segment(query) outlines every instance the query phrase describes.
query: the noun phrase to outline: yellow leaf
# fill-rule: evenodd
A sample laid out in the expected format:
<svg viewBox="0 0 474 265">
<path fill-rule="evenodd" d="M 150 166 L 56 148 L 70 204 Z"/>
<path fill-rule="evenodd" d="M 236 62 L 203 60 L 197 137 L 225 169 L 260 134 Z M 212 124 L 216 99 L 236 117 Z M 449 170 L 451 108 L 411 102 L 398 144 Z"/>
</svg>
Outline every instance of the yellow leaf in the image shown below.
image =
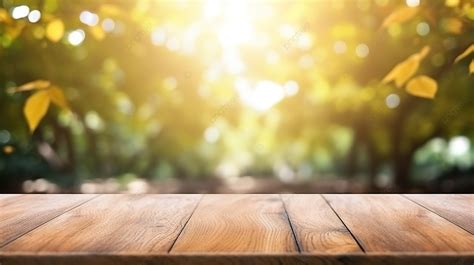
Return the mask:
<svg viewBox="0 0 474 265">
<path fill-rule="evenodd" d="M 437 82 L 433 79 L 427 76 L 423 75 L 416 77 L 409 81 L 406 87 L 406 90 L 408 93 L 419 97 L 432 99 L 434 98 L 438 88 L 437 86 Z"/>
<path fill-rule="evenodd" d="M 383 79 L 382 83 L 386 84 L 392 81 L 395 81 L 397 87 L 401 87 L 409 79 L 415 74 L 419 67 L 420 61 L 426 57 L 430 50 L 429 46 L 424 46 L 421 51 L 412 55 L 408 58 L 402 62 L 396 65 Z"/>
<path fill-rule="evenodd" d="M 55 19 L 48 23 L 46 30 L 46 34 L 47 38 L 53 42 L 57 42 L 63 37 L 64 33 L 64 25 L 61 19 Z"/>
<path fill-rule="evenodd" d="M 382 83 L 388 83 L 393 80 L 395 81 L 397 87 L 401 87 L 417 70 L 419 66 L 419 61 L 417 57 L 411 56 L 411 57 L 395 66 L 389 74 L 383 79 Z"/>
<path fill-rule="evenodd" d="M 473 59 L 470 64 L 469 69 L 469 70 L 471 74 L 474 73 L 474 59 Z"/>
<path fill-rule="evenodd" d="M 474 44 L 471 44 L 463 53 L 456 57 L 455 61 L 453 62 L 455 63 L 461 60 L 466 57 L 470 54 L 474 52 Z"/>
<path fill-rule="evenodd" d="M 13 93 L 27 91 L 38 89 L 38 90 L 47 88 L 52 84 L 48 81 L 39 79 L 41 80 L 37 80 L 30 82 L 26 83 L 18 87 L 14 87 L 10 89 L 9 90 L 10 93 Z"/>
<path fill-rule="evenodd" d="M 50 97 L 48 91 L 42 90 L 35 93 L 28 98 L 25 105 L 23 110 L 30 130 L 30 132 L 34 132 L 40 122 L 47 112 L 50 102 Z"/>
<path fill-rule="evenodd" d="M 416 15 L 418 11 L 418 9 L 413 7 L 403 7 L 399 9 L 398 9 L 392 13 L 383 21 L 382 28 L 386 28 L 393 24 L 398 23 L 402 23 L 407 21 Z"/>
<path fill-rule="evenodd" d="M 417 56 L 420 61 L 424 59 L 428 54 L 430 50 L 430 47 L 428 46 L 424 46 L 420 52 L 414 55 Z"/>
<path fill-rule="evenodd" d="M 47 90 L 49 94 L 50 100 L 55 104 L 60 107 L 64 109 L 69 109 L 69 106 L 65 96 L 63 92 L 60 88 L 56 87 L 51 87 L 51 88 Z"/>
</svg>

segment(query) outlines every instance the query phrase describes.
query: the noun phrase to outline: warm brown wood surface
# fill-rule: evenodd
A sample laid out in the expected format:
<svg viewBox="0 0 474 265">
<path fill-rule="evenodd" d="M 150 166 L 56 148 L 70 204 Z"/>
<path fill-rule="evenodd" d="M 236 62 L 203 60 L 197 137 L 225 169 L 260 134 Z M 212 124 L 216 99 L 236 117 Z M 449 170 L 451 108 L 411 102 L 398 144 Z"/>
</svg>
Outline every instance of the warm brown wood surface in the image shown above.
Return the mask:
<svg viewBox="0 0 474 265">
<path fill-rule="evenodd" d="M 302 252 L 317 253 L 361 253 L 362 251 L 348 230 L 329 206 L 322 196 L 317 194 L 312 195 L 281 195 L 284 202 L 298 242 Z"/>
<path fill-rule="evenodd" d="M 0 265 L 83 264 L 100 265 L 125 264 L 286 264 L 421 264 L 474 265 L 473 205 L 474 195 L 279 195 L 275 194 L 259 195 L 244 195 L 0 195 Z"/>
<path fill-rule="evenodd" d="M 5 246 L 2 250 L 8 252 L 64 252 L 107 253 L 164 253 L 168 252 L 177 236 L 181 231 L 197 204 L 201 195 L 190 195 L 186 196 L 172 195 L 109 195 L 99 197 L 84 204 L 68 212 Z"/>
<path fill-rule="evenodd" d="M 474 252 L 474 236 L 443 218 L 399 195 L 324 195 L 348 228 L 352 232 L 366 252 L 470 252 Z"/>
<path fill-rule="evenodd" d="M 278 195 L 271 194 L 269 195 L 205 195 L 188 224 L 172 249 L 171 253 L 281 253 L 298 252 L 283 205 Z"/>
<path fill-rule="evenodd" d="M 50 195 L 46 196 L 38 195 L 2 195 L 0 198 L 0 248 L 13 240 L 34 229 L 40 226 L 44 223 L 89 200 L 97 195 Z"/>
<path fill-rule="evenodd" d="M 474 234 L 474 196 L 465 194 L 464 195 L 460 194 L 444 194 L 435 196 L 418 194 L 413 194 L 409 195 L 404 195 L 412 200 L 429 209 L 439 215 L 449 220 L 463 228 L 468 231 L 472 234 Z"/>
</svg>

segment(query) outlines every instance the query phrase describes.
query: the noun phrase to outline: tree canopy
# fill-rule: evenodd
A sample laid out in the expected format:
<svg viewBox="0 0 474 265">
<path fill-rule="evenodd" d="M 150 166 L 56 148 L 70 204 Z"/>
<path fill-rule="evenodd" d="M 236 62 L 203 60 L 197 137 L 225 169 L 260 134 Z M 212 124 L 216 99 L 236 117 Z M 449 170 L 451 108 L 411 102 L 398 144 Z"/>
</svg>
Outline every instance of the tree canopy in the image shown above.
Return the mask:
<svg viewBox="0 0 474 265">
<path fill-rule="evenodd" d="M 468 145 L 474 140 L 474 78 L 474 3 L 468 0 L 406 1 L 373 0 L 227 1 L 178 1 L 140 0 L 130 1 L 0 0 L 0 98 L 0 143 L 3 149 L 0 159 L 0 176 L 7 185 L 16 185 L 26 179 L 44 177 L 60 179 L 61 183 L 73 183 L 81 179 L 115 176 L 131 173 L 141 177 L 160 180 L 171 178 L 193 179 L 217 177 L 231 179 L 241 176 L 275 176 L 283 181 L 309 180 L 332 175 L 350 178 L 362 174 L 373 187 L 386 175 L 395 186 L 407 188 L 415 177 L 429 179 L 467 159 L 462 165 L 473 168 L 474 152 Z M 450 145 L 450 150 L 429 147 L 442 139 Z M 439 156 L 445 155 L 446 167 L 437 167 Z M 425 150 L 431 149 L 432 160 L 423 158 Z M 459 149 L 451 147 L 452 136 L 457 139 Z"/>
</svg>

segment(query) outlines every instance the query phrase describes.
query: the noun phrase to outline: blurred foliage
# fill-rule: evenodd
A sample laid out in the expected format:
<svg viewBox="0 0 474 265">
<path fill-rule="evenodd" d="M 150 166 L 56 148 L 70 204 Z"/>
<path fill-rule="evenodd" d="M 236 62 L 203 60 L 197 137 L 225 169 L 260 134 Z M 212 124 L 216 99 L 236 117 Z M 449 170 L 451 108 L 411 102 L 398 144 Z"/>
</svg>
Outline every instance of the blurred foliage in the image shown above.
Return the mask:
<svg viewBox="0 0 474 265">
<path fill-rule="evenodd" d="M 474 138 L 474 78 L 474 2 L 470 0 L 396 0 L 206 1 L 125 0 L 103 1 L 79 0 L 0 0 L 0 143 L 3 149 L 0 158 L 0 184 L 3 190 L 17 190 L 23 180 L 43 177 L 54 178 L 65 187 L 89 178 L 118 176 L 130 173 L 153 180 L 218 178 L 233 179 L 243 175 L 275 176 L 284 181 L 310 180 L 330 176 L 354 177 L 361 174 L 372 187 L 392 184 L 402 188 L 410 187 L 411 180 L 425 181 L 458 165 L 431 167 L 430 163 L 452 160 L 455 156 L 467 156 L 467 168 L 474 166 L 474 153 L 469 147 Z M 464 137 L 442 157 L 428 150 L 433 141 L 447 140 L 460 135 Z M 60 108 L 51 108 L 51 102 Z"/>
</svg>

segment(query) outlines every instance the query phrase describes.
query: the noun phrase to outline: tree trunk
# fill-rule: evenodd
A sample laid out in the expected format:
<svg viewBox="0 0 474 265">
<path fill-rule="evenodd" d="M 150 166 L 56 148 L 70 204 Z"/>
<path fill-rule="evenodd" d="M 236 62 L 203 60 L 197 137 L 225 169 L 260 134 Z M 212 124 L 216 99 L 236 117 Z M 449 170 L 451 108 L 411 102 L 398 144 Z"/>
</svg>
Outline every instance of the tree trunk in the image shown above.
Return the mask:
<svg viewBox="0 0 474 265">
<path fill-rule="evenodd" d="M 91 172 L 94 177 L 100 176 L 102 173 L 102 163 L 100 155 L 100 151 L 98 147 L 98 143 L 97 138 L 95 132 L 85 126 L 85 135 L 87 143 L 87 157 L 89 158 L 90 168 Z"/>
<path fill-rule="evenodd" d="M 66 146 L 68 163 L 67 164 L 67 168 L 70 172 L 74 172 L 76 169 L 76 150 L 74 142 L 74 137 L 72 132 L 71 129 L 67 128 L 63 128 L 64 135 Z"/>
<path fill-rule="evenodd" d="M 380 163 L 380 158 L 378 155 L 375 144 L 371 138 L 367 143 L 368 147 L 368 152 L 369 162 L 368 167 L 369 187 L 370 191 L 375 191 L 377 188 L 376 181 L 377 173 L 379 169 Z"/>
<path fill-rule="evenodd" d="M 364 142 L 366 142 L 365 128 L 364 124 L 362 124 L 360 120 L 359 122 L 355 122 L 352 127 L 353 127 L 354 131 L 354 137 L 348 154 L 347 159 L 345 171 L 345 174 L 347 178 L 354 178 L 357 172 L 358 168 L 358 161 L 357 159 L 360 148 Z"/>
<path fill-rule="evenodd" d="M 392 122 L 391 140 L 392 150 L 391 156 L 392 164 L 392 168 L 394 176 L 394 180 L 395 188 L 398 192 L 406 191 L 410 184 L 410 172 L 411 162 L 413 154 L 412 148 L 407 150 L 408 143 L 406 137 L 405 139 L 404 130 L 405 126 L 404 125 L 407 116 L 406 111 L 410 109 L 414 102 L 412 98 L 407 98 L 409 99 L 404 100 L 400 107 L 400 111 L 397 112 Z"/>
<path fill-rule="evenodd" d="M 413 155 L 412 151 L 407 154 L 401 154 L 394 158 L 393 164 L 394 180 L 396 187 L 399 191 L 404 192 L 408 191 L 408 190 L 410 186 L 410 177 L 411 164 Z"/>
</svg>

